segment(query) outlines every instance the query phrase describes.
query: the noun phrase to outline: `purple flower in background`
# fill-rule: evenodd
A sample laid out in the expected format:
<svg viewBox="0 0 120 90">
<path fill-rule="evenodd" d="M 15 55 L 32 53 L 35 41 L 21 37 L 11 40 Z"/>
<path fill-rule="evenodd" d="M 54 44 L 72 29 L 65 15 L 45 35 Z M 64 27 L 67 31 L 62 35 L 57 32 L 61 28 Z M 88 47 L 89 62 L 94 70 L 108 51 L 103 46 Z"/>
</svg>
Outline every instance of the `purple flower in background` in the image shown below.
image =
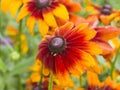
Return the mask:
<svg viewBox="0 0 120 90">
<path fill-rule="evenodd" d="M 5 37 L 1 39 L 0 40 L 0 45 L 7 45 L 7 43 L 12 46 L 13 46 L 13 43 L 10 38 L 6 37 Z"/>
</svg>

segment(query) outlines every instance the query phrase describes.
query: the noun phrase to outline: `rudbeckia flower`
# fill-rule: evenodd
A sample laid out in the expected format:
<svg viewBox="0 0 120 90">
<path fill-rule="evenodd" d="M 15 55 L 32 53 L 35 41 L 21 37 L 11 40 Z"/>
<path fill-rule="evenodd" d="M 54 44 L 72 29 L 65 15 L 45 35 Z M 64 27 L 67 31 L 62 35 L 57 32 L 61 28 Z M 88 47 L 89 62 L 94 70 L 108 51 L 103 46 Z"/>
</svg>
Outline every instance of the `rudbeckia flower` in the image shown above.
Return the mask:
<svg viewBox="0 0 120 90">
<path fill-rule="evenodd" d="M 120 15 L 120 12 L 116 10 L 115 10 L 108 4 L 106 4 L 101 7 L 94 4 L 89 0 L 85 0 L 86 6 L 86 10 L 90 12 L 90 15 L 96 15 L 97 16 L 99 20 L 101 20 L 102 23 L 106 25 L 110 24 L 110 23 L 115 17 Z M 90 17 L 90 16 L 89 15 L 89 17 Z"/>
<path fill-rule="evenodd" d="M 6 12 L 10 11 L 11 14 L 14 18 L 16 14 L 16 13 L 22 4 L 23 3 L 27 1 L 25 0 L 1 0 L 1 6 L 0 4 L 2 11 L 6 13 Z"/>
<path fill-rule="evenodd" d="M 40 60 L 41 60 L 46 69 L 47 67 L 53 74 L 54 75 L 64 83 L 66 83 L 66 78 L 68 78 L 70 74 L 75 75 L 73 76 L 78 76 L 84 72 L 87 68 L 92 67 L 95 65 L 94 58 L 93 59 L 92 55 L 100 54 L 101 52 L 101 48 L 95 43 L 91 41 L 95 36 L 96 35 L 96 31 L 92 29 L 88 28 L 88 24 L 86 24 L 86 23 L 75 26 L 74 25 L 72 22 L 69 22 L 64 25 L 60 27 L 55 30 L 55 35 L 53 36 L 46 36 L 46 38 L 42 41 L 41 42 L 39 46 L 39 50 L 38 54 L 36 58 Z"/>
<path fill-rule="evenodd" d="M 112 80 L 111 80 L 110 76 L 109 78 L 108 76 L 104 82 L 100 82 L 100 80 L 98 78 L 97 74 L 93 72 L 88 72 L 87 75 L 88 86 L 85 88 L 80 88 L 75 90 L 119 90 L 120 88 L 120 83 L 117 83 Z"/>
<path fill-rule="evenodd" d="M 99 27 L 97 26 L 99 22 L 98 21 L 97 16 L 93 16 L 85 18 L 84 18 L 77 16 L 74 15 L 74 19 L 73 16 L 71 21 L 75 23 L 75 25 L 77 25 L 81 23 L 81 24 L 84 23 L 88 23 L 89 28 L 90 28 L 94 29 L 97 33 L 96 36 L 91 40 L 97 43 L 102 49 L 102 55 L 106 55 L 112 53 L 113 53 L 114 49 L 113 48 L 108 42 L 109 40 L 113 41 L 111 40 L 119 36 L 120 34 L 120 29 L 116 27 L 112 26 L 103 26 Z M 113 43 L 113 44 L 117 45 L 118 44 Z"/>
<path fill-rule="evenodd" d="M 25 17 L 25 16 L 29 15 L 28 19 L 27 20 L 27 25 L 31 34 L 33 35 L 33 29 L 36 22 L 37 20 L 38 22 L 38 27 L 42 36 L 46 35 L 51 28 L 53 28 L 57 27 L 57 24 L 56 19 L 58 18 L 66 20 L 69 20 L 69 12 L 75 12 L 81 10 L 81 8 L 79 4 L 74 2 L 72 2 L 69 0 L 27 0 L 26 4 L 25 2 L 19 13 L 17 19 L 17 21 L 19 21 Z"/>
</svg>

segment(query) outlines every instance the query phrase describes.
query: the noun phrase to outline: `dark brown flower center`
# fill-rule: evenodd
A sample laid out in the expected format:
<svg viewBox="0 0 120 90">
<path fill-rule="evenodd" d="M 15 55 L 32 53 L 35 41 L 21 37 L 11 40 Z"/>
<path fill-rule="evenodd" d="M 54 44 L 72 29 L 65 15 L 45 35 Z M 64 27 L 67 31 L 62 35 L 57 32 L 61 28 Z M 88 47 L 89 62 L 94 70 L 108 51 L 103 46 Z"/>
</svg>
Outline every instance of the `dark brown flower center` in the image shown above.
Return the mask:
<svg viewBox="0 0 120 90">
<path fill-rule="evenodd" d="M 50 1 L 51 0 L 37 0 L 36 4 L 37 8 L 43 8 L 49 5 Z"/>
<path fill-rule="evenodd" d="M 66 45 L 65 41 L 63 37 L 55 36 L 57 37 L 52 38 L 50 42 L 49 43 L 49 49 L 51 52 L 51 54 L 56 55 L 54 54 L 61 53 L 64 49 L 65 51 Z"/>
<path fill-rule="evenodd" d="M 103 9 L 107 9 L 112 10 L 112 8 L 109 4 L 105 4 L 103 7 Z"/>
<path fill-rule="evenodd" d="M 112 7 L 108 4 L 107 4 L 103 6 L 101 12 L 101 14 L 108 15 L 110 15 L 112 12 Z"/>
</svg>

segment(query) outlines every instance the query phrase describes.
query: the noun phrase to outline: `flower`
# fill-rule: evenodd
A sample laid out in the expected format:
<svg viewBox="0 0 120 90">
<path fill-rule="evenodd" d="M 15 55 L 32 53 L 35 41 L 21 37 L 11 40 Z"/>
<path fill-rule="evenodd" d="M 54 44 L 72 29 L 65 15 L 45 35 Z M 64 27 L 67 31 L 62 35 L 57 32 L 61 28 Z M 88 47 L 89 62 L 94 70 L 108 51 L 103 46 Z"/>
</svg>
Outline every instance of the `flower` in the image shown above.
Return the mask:
<svg viewBox="0 0 120 90">
<path fill-rule="evenodd" d="M 99 22 L 98 21 L 97 16 L 93 16 L 85 18 L 84 18 L 77 16 L 74 15 L 74 19 L 73 17 L 69 19 L 71 20 L 71 21 L 75 23 L 75 25 L 77 25 L 81 23 L 81 24 L 84 23 L 88 23 L 89 28 L 90 28 L 94 29 L 97 33 L 96 36 L 91 40 L 97 43 L 102 49 L 102 55 L 109 55 L 109 54 L 114 52 L 114 51 L 113 47 L 108 43 L 109 40 L 113 41 L 111 40 L 113 39 L 120 35 L 120 29 L 116 27 L 112 26 L 108 25 L 110 26 L 101 26 L 99 27 L 97 26 Z M 118 45 L 116 44 L 113 42 L 114 45 Z"/>
<path fill-rule="evenodd" d="M 25 17 L 25 16 L 29 15 L 28 19 L 27 20 L 27 25 L 31 34 L 33 35 L 34 34 L 33 31 L 34 26 L 36 21 L 38 21 L 38 27 L 42 36 L 46 35 L 51 28 L 53 28 L 57 27 L 57 24 L 56 19 L 59 18 L 66 20 L 69 20 L 69 12 L 75 12 L 81 10 L 81 8 L 79 4 L 77 3 L 72 2 L 69 0 L 64 1 L 66 0 L 27 0 L 26 4 L 25 2 L 19 13 L 17 19 L 17 21 L 19 21 Z M 77 8 L 73 7 L 76 5 Z M 65 3 L 68 2 L 67 4 Z"/>
<path fill-rule="evenodd" d="M 85 0 L 86 5 L 86 7 L 87 5 L 86 10 L 90 12 L 90 16 L 87 17 L 89 17 L 93 15 L 96 15 L 97 16 L 99 20 L 101 20 L 102 23 L 106 25 L 110 24 L 110 23 L 115 17 L 120 15 L 120 12 L 116 10 L 112 10 L 114 9 L 108 4 L 105 4 L 101 7 L 94 4 L 89 0 Z"/>
<path fill-rule="evenodd" d="M 100 82 L 96 73 L 92 72 L 88 72 L 87 75 L 88 85 L 89 86 L 83 89 L 83 88 L 76 89 L 79 90 L 119 90 L 120 86 L 120 83 L 116 83 L 112 80 L 111 80 L 110 76 L 109 78 L 108 76 L 104 82 Z"/>
<path fill-rule="evenodd" d="M 100 82 L 97 75 L 94 73 L 91 72 L 87 74 L 90 74 L 86 76 L 88 76 L 88 87 L 83 89 L 84 88 L 80 89 L 76 89 L 79 90 L 119 90 L 120 86 L 120 83 L 115 83 L 114 80 L 113 82 L 109 76 L 104 82 Z"/>
<path fill-rule="evenodd" d="M 92 67 L 95 65 L 94 58 L 93 59 L 92 55 L 100 54 L 101 52 L 101 48 L 95 43 L 89 40 L 91 40 L 96 35 L 96 31 L 92 29 L 88 28 L 88 24 L 86 24 L 86 23 L 75 26 L 74 25 L 72 22 L 69 22 L 64 25 L 60 27 L 55 30 L 55 35 L 51 36 L 48 35 L 40 44 L 38 50 L 39 48 L 39 50 L 38 54 L 36 58 L 40 60 L 46 68 L 48 68 L 51 72 L 52 70 L 53 75 L 58 76 L 58 80 L 59 79 L 64 83 L 66 83 L 67 80 L 65 79 L 69 77 L 69 73 L 70 73 L 75 76 L 78 76 L 84 72 L 87 68 Z"/>
</svg>

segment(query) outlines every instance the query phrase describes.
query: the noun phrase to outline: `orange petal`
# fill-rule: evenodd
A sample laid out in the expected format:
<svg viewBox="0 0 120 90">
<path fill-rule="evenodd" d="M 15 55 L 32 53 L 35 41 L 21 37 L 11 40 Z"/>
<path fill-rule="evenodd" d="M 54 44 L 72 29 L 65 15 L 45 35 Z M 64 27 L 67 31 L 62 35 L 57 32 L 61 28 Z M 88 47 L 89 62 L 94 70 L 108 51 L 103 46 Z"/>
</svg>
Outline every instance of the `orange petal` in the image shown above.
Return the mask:
<svg viewBox="0 0 120 90">
<path fill-rule="evenodd" d="M 94 86 L 96 87 L 97 85 L 99 87 L 101 83 L 100 82 L 98 78 L 98 75 L 96 73 L 88 71 L 87 73 L 88 85 L 91 86 L 95 87 Z"/>
<path fill-rule="evenodd" d="M 29 14 L 29 13 L 26 3 L 21 9 L 18 15 L 17 20 L 18 21 L 19 21 L 23 18 Z"/>
<path fill-rule="evenodd" d="M 67 22 L 66 24 L 56 29 L 57 30 L 59 30 L 55 32 L 57 33 L 55 34 L 60 35 L 64 36 L 65 32 L 69 31 L 70 30 L 74 27 L 74 24 L 71 22 Z M 59 33 L 58 34 L 58 32 L 59 32 Z"/>
<path fill-rule="evenodd" d="M 84 47 L 82 48 L 81 46 L 81 49 L 91 54 L 92 55 L 101 54 L 102 53 L 102 49 L 101 48 L 97 43 L 93 42 L 86 42 L 85 44 L 84 42 Z"/>
<path fill-rule="evenodd" d="M 79 12 L 82 8 L 78 2 L 67 2 L 65 5 L 67 8 L 69 12 Z"/>
<path fill-rule="evenodd" d="M 38 22 L 38 27 L 40 32 L 42 36 L 46 35 L 48 32 L 49 27 L 48 26 L 42 19 L 39 19 Z"/>
<path fill-rule="evenodd" d="M 34 32 L 33 31 L 36 20 L 35 17 L 31 16 L 29 16 L 27 20 L 27 25 L 29 29 L 31 35 L 34 35 Z"/>
<path fill-rule="evenodd" d="M 11 36 L 18 35 L 18 30 L 12 26 L 7 26 L 6 29 L 7 35 L 13 35 Z"/>
<path fill-rule="evenodd" d="M 86 19 L 88 23 L 89 21 L 89 27 L 94 28 L 98 25 L 99 21 L 97 16 L 95 15 L 90 15 L 92 16 L 88 16 Z"/>
<path fill-rule="evenodd" d="M 102 55 L 105 55 L 110 53 L 114 51 L 114 50 L 107 42 L 103 41 L 97 41 L 96 43 L 101 47 L 102 51 Z"/>
<path fill-rule="evenodd" d="M 67 10 L 65 6 L 61 4 L 60 4 L 53 10 L 53 14 L 57 17 L 67 20 L 69 20 L 69 15 Z"/>
<path fill-rule="evenodd" d="M 97 32 L 97 36 L 96 37 L 101 39 L 102 40 L 108 40 L 118 36 L 119 34 L 120 36 L 120 29 L 112 26 L 107 26 L 103 27 L 95 28 L 95 29 Z"/>
</svg>

